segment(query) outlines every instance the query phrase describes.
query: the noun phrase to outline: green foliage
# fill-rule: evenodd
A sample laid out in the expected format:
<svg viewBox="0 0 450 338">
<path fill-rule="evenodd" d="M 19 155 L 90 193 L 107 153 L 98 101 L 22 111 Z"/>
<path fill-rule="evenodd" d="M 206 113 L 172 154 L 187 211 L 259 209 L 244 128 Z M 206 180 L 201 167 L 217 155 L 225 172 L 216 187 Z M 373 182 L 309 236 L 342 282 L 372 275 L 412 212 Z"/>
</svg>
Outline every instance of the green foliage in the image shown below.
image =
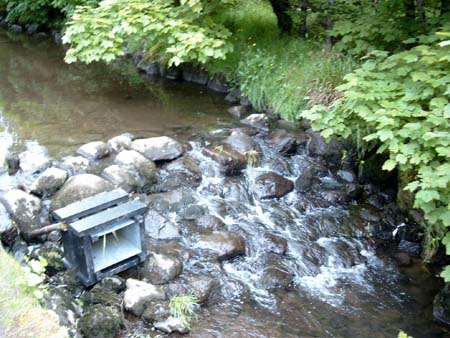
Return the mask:
<svg viewBox="0 0 450 338">
<path fill-rule="evenodd" d="M 39 260 L 31 259 L 33 260 L 26 259 L 27 266 L 22 267 L 24 273 L 23 274 L 20 279 L 17 280 L 17 283 L 27 290 L 28 292 L 33 294 L 37 299 L 42 299 L 46 291 L 45 285 L 43 283 L 46 277 L 45 272 L 48 262 L 43 258 L 39 258 Z"/>
<path fill-rule="evenodd" d="M 349 138 L 353 136 L 355 130 L 362 130 L 362 143 L 379 145 L 378 152 L 387 152 L 390 158 L 384 163 L 383 170 L 393 170 L 396 166 L 402 171 L 412 171 L 417 175 L 405 188 L 415 194 L 415 207 L 423 210 L 427 222 L 425 239 L 427 244 L 426 257 L 430 258 L 435 252 L 441 239 L 446 246 L 448 255 L 450 252 L 450 234 L 448 230 L 450 223 L 450 106 L 449 100 L 450 88 L 450 46 L 444 43 L 437 44 L 445 35 L 432 35 L 417 38 L 421 44 L 408 50 L 391 55 L 386 52 L 377 51 L 370 54 L 362 66 L 345 77 L 346 83 L 337 88 L 344 94 L 330 110 L 322 106 L 317 106 L 301 115 L 311 120 L 315 129 L 321 130 L 325 138 L 333 135 Z"/>
<path fill-rule="evenodd" d="M 198 301 L 196 297 L 192 295 L 178 295 L 180 296 L 175 296 L 171 298 L 169 305 L 171 314 L 173 317 L 178 318 L 182 321 L 186 328 L 190 330 L 192 321 L 196 319 L 198 316 L 194 311 L 196 306 L 198 306 Z"/>
<path fill-rule="evenodd" d="M 405 333 L 406 332 L 401 331 L 398 335 L 398 338 L 412 338 L 412 337 Z"/>
<path fill-rule="evenodd" d="M 232 45 L 226 41 L 231 33 L 221 25 L 214 22 L 211 17 L 220 7 L 231 5 L 231 0 L 218 0 L 214 1 L 192 0 L 172 1 L 156 0 L 152 1 L 142 0 L 102 0 L 97 7 L 89 6 L 78 6 L 67 27 L 63 41 L 70 46 L 66 56 L 66 61 L 70 63 L 78 60 L 87 63 L 100 60 L 110 62 L 123 55 L 126 45 L 133 51 L 143 47 L 147 50 L 157 52 L 160 59 L 166 60 L 169 66 L 192 61 L 200 63 L 205 63 L 211 59 L 224 58 L 232 49 Z"/>
<path fill-rule="evenodd" d="M 66 16 L 70 16 L 78 5 L 96 4 L 99 0 L 0 0 L 5 4 L 8 14 L 8 20 L 12 22 L 37 23 L 52 26 L 57 25 L 62 23 Z"/>
</svg>

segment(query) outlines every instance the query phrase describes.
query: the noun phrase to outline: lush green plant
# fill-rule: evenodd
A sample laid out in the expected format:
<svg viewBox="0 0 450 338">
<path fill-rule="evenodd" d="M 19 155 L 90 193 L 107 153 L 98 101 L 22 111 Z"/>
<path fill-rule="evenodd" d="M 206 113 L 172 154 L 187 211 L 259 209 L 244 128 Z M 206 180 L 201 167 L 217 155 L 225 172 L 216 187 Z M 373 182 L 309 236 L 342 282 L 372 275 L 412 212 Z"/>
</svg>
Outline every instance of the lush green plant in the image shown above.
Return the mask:
<svg viewBox="0 0 450 338">
<path fill-rule="evenodd" d="M 214 1 L 196 0 L 167 1 L 163 0 L 148 1 L 144 0 L 102 0 L 97 7 L 91 6 L 78 6 L 67 27 L 63 41 L 70 46 L 66 55 L 66 61 L 70 63 L 78 60 L 88 63 L 101 60 L 109 62 L 123 55 L 127 46 L 132 50 L 143 48 L 150 53 L 157 54 L 160 59 L 166 60 L 169 66 L 191 61 L 203 63 L 215 58 L 223 58 L 232 50 L 232 46 L 227 40 L 231 33 L 224 27 L 211 19 L 212 14 L 223 6 L 232 5 L 232 0 L 218 0 Z"/>
<path fill-rule="evenodd" d="M 192 321 L 198 317 L 195 311 L 195 307 L 198 306 L 198 301 L 196 297 L 190 294 L 186 295 L 181 295 L 172 297 L 169 304 L 171 315 L 176 318 L 178 318 L 182 321 L 186 328 L 190 330 Z"/>
<path fill-rule="evenodd" d="M 446 42 L 438 43 L 446 37 L 437 33 L 408 41 L 419 45 L 406 51 L 390 55 L 386 52 L 377 51 L 367 56 L 364 64 L 358 69 L 345 77 L 346 83 L 337 88 L 343 92 L 343 97 L 336 102 L 330 110 L 323 106 L 317 106 L 309 111 L 305 111 L 301 116 L 311 120 L 314 128 L 320 130 L 325 137 L 335 135 L 350 139 L 357 129 L 362 131 L 361 137 L 364 143 L 374 142 L 379 145 L 378 152 L 387 152 L 390 158 L 384 163 L 383 170 L 393 170 L 396 166 L 402 171 L 415 173 L 415 177 L 405 188 L 415 193 L 415 207 L 423 210 L 427 224 L 425 228 L 427 248 L 425 255 L 429 258 L 433 255 L 441 241 L 446 245 L 447 253 L 450 254 L 450 185 L 450 105 L 449 101 L 450 87 L 450 45 Z M 450 281 L 450 270 L 447 268 L 445 278 Z"/>
<path fill-rule="evenodd" d="M 39 258 L 39 260 L 31 259 L 26 258 L 27 265 L 22 268 L 24 273 L 21 277 L 17 282 L 25 288 L 31 293 L 38 299 L 42 299 L 46 291 L 46 287 L 43 283 L 46 277 L 45 272 L 46 268 L 48 264 L 47 260 L 43 258 Z"/>
<path fill-rule="evenodd" d="M 398 334 L 398 338 L 413 338 L 410 336 L 406 333 L 402 331 Z"/>
</svg>

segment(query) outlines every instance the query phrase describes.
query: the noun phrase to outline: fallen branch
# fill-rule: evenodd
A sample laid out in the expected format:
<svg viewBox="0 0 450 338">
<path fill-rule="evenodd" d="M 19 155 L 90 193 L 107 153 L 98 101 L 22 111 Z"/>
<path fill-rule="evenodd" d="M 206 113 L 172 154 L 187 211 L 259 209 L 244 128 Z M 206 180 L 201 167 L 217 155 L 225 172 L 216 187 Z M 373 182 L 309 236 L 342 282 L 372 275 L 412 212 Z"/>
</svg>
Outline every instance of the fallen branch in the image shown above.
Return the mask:
<svg viewBox="0 0 450 338">
<path fill-rule="evenodd" d="M 28 234 L 31 237 L 35 237 L 50 233 L 51 232 L 56 230 L 67 231 L 67 224 L 60 222 L 61 223 L 57 223 L 46 226 L 32 231 Z"/>
</svg>

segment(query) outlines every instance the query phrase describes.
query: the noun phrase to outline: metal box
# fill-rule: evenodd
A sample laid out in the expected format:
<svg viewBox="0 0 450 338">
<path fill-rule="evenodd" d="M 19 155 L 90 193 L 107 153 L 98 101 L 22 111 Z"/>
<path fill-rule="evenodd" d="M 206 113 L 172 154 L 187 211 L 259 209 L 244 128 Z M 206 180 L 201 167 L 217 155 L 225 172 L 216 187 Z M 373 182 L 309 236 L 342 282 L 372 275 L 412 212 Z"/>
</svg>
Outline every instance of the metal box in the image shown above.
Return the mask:
<svg viewBox="0 0 450 338">
<path fill-rule="evenodd" d="M 96 283 L 101 279 L 121 272 L 144 261 L 147 255 L 143 217 L 146 207 L 142 202 L 135 200 L 130 201 L 127 193 L 120 189 L 101 193 L 74 203 L 53 212 L 55 219 L 66 224 L 67 228 L 62 237 L 65 256 L 65 264 L 69 267 L 78 268 L 78 276 L 85 287 Z"/>
</svg>

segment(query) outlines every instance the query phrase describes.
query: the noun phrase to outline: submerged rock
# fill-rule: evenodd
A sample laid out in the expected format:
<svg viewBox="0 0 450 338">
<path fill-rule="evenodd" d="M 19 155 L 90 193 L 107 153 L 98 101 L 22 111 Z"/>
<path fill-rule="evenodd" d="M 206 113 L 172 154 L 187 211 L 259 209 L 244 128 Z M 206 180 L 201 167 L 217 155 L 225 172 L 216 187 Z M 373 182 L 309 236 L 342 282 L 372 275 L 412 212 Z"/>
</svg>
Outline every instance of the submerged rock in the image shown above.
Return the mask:
<svg viewBox="0 0 450 338">
<path fill-rule="evenodd" d="M 260 278 L 260 282 L 261 286 L 265 289 L 270 289 L 287 287 L 292 281 L 293 277 L 289 272 L 285 270 L 278 267 L 269 267 L 264 269 L 262 273 Z"/>
<path fill-rule="evenodd" d="M 238 234 L 233 233 L 224 231 L 215 231 L 210 234 L 205 235 L 201 235 L 198 240 L 194 245 L 195 247 L 200 249 L 207 250 L 213 253 L 219 261 L 231 259 L 239 255 L 245 255 L 245 242 L 242 236 Z"/>
<path fill-rule="evenodd" d="M 51 162 L 50 158 L 46 154 L 42 153 L 37 153 L 29 150 L 19 154 L 20 167 L 24 172 L 31 173 L 39 172 L 44 170 L 50 166 Z"/>
<path fill-rule="evenodd" d="M 52 167 L 44 171 L 33 183 L 30 188 L 31 193 L 41 196 L 47 197 L 53 195 L 64 184 L 68 177 L 68 173 L 64 170 Z"/>
<path fill-rule="evenodd" d="M 267 136 L 266 140 L 269 145 L 276 151 L 284 155 L 288 155 L 296 152 L 297 148 L 297 139 L 292 135 L 281 129 L 279 129 L 272 132 Z"/>
<path fill-rule="evenodd" d="M 145 230 L 148 236 L 157 239 L 172 239 L 181 237 L 181 232 L 178 226 L 174 224 L 169 220 L 165 217 L 160 214 L 156 211 L 150 209 L 145 216 Z"/>
<path fill-rule="evenodd" d="M 153 284 L 163 284 L 168 282 L 174 279 L 181 274 L 183 266 L 181 260 L 175 257 L 170 256 L 161 254 L 154 253 L 150 253 L 150 257 L 148 259 L 145 263 L 143 270 L 143 277 Z"/>
<path fill-rule="evenodd" d="M 81 174 L 70 177 L 63 186 L 57 193 L 54 198 L 51 206 L 54 211 L 67 205 L 80 200 L 97 194 L 102 192 L 109 191 L 114 189 L 114 185 L 104 179 L 92 174 Z"/>
<path fill-rule="evenodd" d="M 106 306 L 101 304 L 97 304 L 88 307 L 79 321 L 78 328 L 85 338 L 115 338 L 124 325 L 124 322 L 122 314 L 119 307 L 113 306 Z"/>
<path fill-rule="evenodd" d="M 266 244 L 266 248 L 269 252 L 281 255 L 285 255 L 288 245 L 288 243 L 286 239 L 276 235 L 270 233 L 266 233 L 265 232 L 264 237 Z"/>
<path fill-rule="evenodd" d="M 182 155 L 184 151 L 182 145 L 175 140 L 171 138 L 166 136 L 156 137 L 144 139 L 138 139 L 132 142 L 131 148 L 136 151 L 142 154 L 147 158 L 153 161 L 168 160 L 172 160 Z"/>
<path fill-rule="evenodd" d="M 213 215 L 204 215 L 197 219 L 197 225 L 198 227 L 210 230 L 223 230 L 225 227 L 225 223 L 219 218 Z"/>
<path fill-rule="evenodd" d="M 230 176 L 240 174 L 241 170 L 245 169 L 247 165 L 247 161 L 243 154 L 235 150 L 228 145 L 219 146 L 208 148 L 203 149 L 203 154 L 208 157 L 219 163 L 221 171 L 226 175 Z"/>
<path fill-rule="evenodd" d="M 125 309 L 130 312 L 137 316 L 141 316 L 145 309 L 148 304 L 153 301 L 161 301 L 166 299 L 166 295 L 164 290 L 162 286 L 158 286 L 154 285 L 134 279 L 129 278 L 126 283 L 126 289 L 123 300 L 124 306 Z"/>
<path fill-rule="evenodd" d="M 77 153 L 89 159 L 90 160 L 98 160 L 107 156 L 110 154 L 111 150 L 108 144 L 104 142 L 100 141 L 95 141 L 83 145 L 79 148 L 77 149 Z"/>
<path fill-rule="evenodd" d="M 254 190 L 256 197 L 260 199 L 278 198 L 282 197 L 293 190 L 294 186 L 293 182 L 273 172 L 270 172 L 259 176 L 255 179 Z"/>
<path fill-rule="evenodd" d="M 11 217 L 16 223 L 21 233 L 28 233 L 39 228 L 41 223 L 39 218 L 42 206 L 40 199 L 21 190 L 17 189 L 13 189 L 4 194 L 2 198 L 2 202 L 11 216 Z"/>
</svg>

